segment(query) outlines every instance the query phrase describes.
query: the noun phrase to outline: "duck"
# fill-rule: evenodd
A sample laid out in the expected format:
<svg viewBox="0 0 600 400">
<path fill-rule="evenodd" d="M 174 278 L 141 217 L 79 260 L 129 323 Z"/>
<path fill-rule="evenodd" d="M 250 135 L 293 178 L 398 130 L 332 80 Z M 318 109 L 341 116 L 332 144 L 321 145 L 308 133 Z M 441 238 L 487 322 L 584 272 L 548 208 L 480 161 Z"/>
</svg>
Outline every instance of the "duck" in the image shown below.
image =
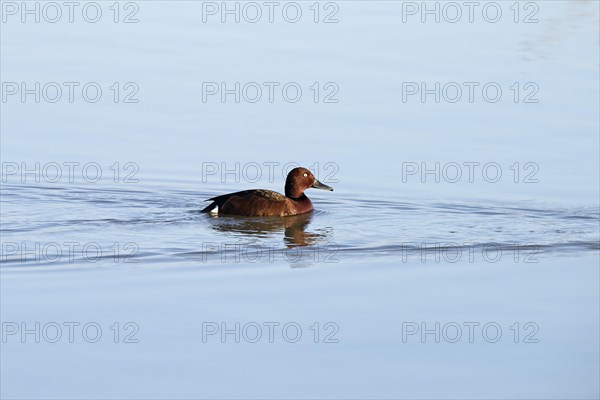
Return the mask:
<svg viewBox="0 0 600 400">
<path fill-rule="evenodd" d="M 310 188 L 333 191 L 333 188 L 318 181 L 309 169 L 301 167 L 293 168 L 288 174 L 285 183 L 285 195 L 267 189 L 257 189 L 241 191 L 218 196 L 208 199 L 211 203 L 200 212 L 216 215 L 228 215 L 270 217 L 282 217 L 298 215 L 308 213 L 314 210 L 312 203 L 304 192 Z"/>
</svg>

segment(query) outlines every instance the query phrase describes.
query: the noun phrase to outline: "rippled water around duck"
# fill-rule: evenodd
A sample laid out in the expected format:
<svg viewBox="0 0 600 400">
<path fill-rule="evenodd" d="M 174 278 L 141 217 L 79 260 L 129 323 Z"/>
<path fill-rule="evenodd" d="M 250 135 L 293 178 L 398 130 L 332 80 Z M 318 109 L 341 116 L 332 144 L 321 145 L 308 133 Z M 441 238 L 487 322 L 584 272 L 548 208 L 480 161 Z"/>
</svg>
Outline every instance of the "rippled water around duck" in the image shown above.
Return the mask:
<svg viewBox="0 0 600 400">
<path fill-rule="evenodd" d="M 315 212 L 290 218 L 259 218 L 228 216 L 213 216 L 199 212 L 203 207 L 203 201 L 219 192 L 192 189 L 195 185 L 189 183 L 181 188 L 155 186 L 117 187 L 26 185 L 2 185 L 4 260 L 7 267 L 29 265 L 49 268 L 74 264 L 93 268 L 95 259 L 114 259 L 119 254 L 125 262 L 154 261 L 167 265 L 212 264 L 247 261 L 311 265 L 316 263 L 361 262 L 364 256 L 374 262 L 385 257 L 400 264 L 412 260 L 436 261 L 480 257 L 482 261 L 521 255 L 532 261 L 544 256 L 556 256 L 566 252 L 573 255 L 591 253 L 599 250 L 598 227 L 600 223 L 599 210 L 592 207 L 568 207 L 516 203 L 460 201 L 447 203 L 413 198 L 385 199 L 361 198 L 359 193 L 322 194 L 314 190 L 309 192 L 315 204 Z M 72 242 L 83 244 L 94 243 L 85 253 L 81 247 L 69 248 L 63 243 Z M 47 247 L 28 255 L 27 249 L 34 250 L 36 245 Z M 48 247 L 48 243 L 58 243 L 59 247 Z M 121 247 L 121 254 L 114 247 Z"/>
</svg>

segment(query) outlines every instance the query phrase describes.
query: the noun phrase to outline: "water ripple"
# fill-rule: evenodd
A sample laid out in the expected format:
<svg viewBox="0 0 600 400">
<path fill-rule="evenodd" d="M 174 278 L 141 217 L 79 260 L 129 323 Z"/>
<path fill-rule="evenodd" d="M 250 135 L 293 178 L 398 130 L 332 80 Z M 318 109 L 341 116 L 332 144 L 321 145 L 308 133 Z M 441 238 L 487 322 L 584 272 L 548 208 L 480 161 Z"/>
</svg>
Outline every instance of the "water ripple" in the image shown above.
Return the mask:
<svg viewBox="0 0 600 400">
<path fill-rule="evenodd" d="M 200 259 L 209 255 L 230 256 L 236 244 L 246 246 L 249 257 L 261 250 L 260 246 L 285 252 L 300 247 L 311 257 L 327 246 L 335 247 L 335 255 L 342 257 L 396 257 L 400 260 L 408 254 L 413 255 L 423 251 L 445 255 L 467 248 L 471 251 L 499 249 L 506 252 L 534 250 L 539 253 L 584 252 L 600 250 L 600 212 L 597 206 L 573 208 L 556 206 L 493 202 L 443 202 L 418 199 L 366 199 L 357 194 L 338 195 L 335 199 L 314 197 L 315 212 L 305 216 L 269 219 L 261 218 L 213 217 L 200 213 L 204 200 L 214 193 L 166 188 L 128 188 L 74 187 L 23 185 L 2 185 L 2 260 L 5 265 L 29 264 L 20 254 L 13 254 L 15 243 L 29 250 L 38 244 L 74 242 L 82 244 L 92 242 L 108 248 L 117 244 L 134 243 L 139 249 L 135 255 L 137 259 L 158 259 L 169 262 Z M 76 254 L 70 262 L 76 262 L 83 257 Z M 104 253 L 98 260 L 111 258 Z"/>
</svg>

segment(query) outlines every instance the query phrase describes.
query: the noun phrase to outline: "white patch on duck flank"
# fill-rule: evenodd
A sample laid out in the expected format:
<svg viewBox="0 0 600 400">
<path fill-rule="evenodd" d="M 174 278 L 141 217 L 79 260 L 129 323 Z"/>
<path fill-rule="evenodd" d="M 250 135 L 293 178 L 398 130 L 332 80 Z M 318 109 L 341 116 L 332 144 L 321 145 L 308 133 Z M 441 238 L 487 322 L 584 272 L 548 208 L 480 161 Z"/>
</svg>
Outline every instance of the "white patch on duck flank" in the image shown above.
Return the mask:
<svg viewBox="0 0 600 400">
<path fill-rule="evenodd" d="M 217 206 L 216 206 L 208 212 L 211 214 L 218 214 L 219 207 Z"/>
</svg>

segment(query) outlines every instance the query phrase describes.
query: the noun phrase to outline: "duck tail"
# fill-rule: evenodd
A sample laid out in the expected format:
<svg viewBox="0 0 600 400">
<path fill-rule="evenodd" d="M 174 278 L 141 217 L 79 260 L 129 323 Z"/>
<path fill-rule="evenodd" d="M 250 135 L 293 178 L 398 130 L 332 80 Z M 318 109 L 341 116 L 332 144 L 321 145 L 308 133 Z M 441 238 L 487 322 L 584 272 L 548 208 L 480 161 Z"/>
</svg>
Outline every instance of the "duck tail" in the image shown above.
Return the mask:
<svg viewBox="0 0 600 400">
<path fill-rule="evenodd" d="M 207 213 L 218 214 L 224 203 L 226 203 L 231 197 L 236 196 L 243 195 L 253 191 L 248 190 L 232 193 L 226 194 L 214 197 L 206 200 L 213 202 L 206 207 L 200 212 Z"/>
<path fill-rule="evenodd" d="M 205 201 L 211 201 L 211 205 L 210 203 L 208 206 L 201 210 L 202 213 L 218 213 L 219 206 L 217 201 L 212 200 L 214 199 L 210 199 Z"/>
<path fill-rule="evenodd" d="M 237 194 L 238 193 L 235 193 L 231 194 L 227 194 L 214 197 L 206 200 L 207 201 L 211 201 L 211 204 L 204 208 L 204 209 L 200 211 L 204 213 L 219 214 L 219 210 L 226 201 L 233 195 Z"/>
</svg>

